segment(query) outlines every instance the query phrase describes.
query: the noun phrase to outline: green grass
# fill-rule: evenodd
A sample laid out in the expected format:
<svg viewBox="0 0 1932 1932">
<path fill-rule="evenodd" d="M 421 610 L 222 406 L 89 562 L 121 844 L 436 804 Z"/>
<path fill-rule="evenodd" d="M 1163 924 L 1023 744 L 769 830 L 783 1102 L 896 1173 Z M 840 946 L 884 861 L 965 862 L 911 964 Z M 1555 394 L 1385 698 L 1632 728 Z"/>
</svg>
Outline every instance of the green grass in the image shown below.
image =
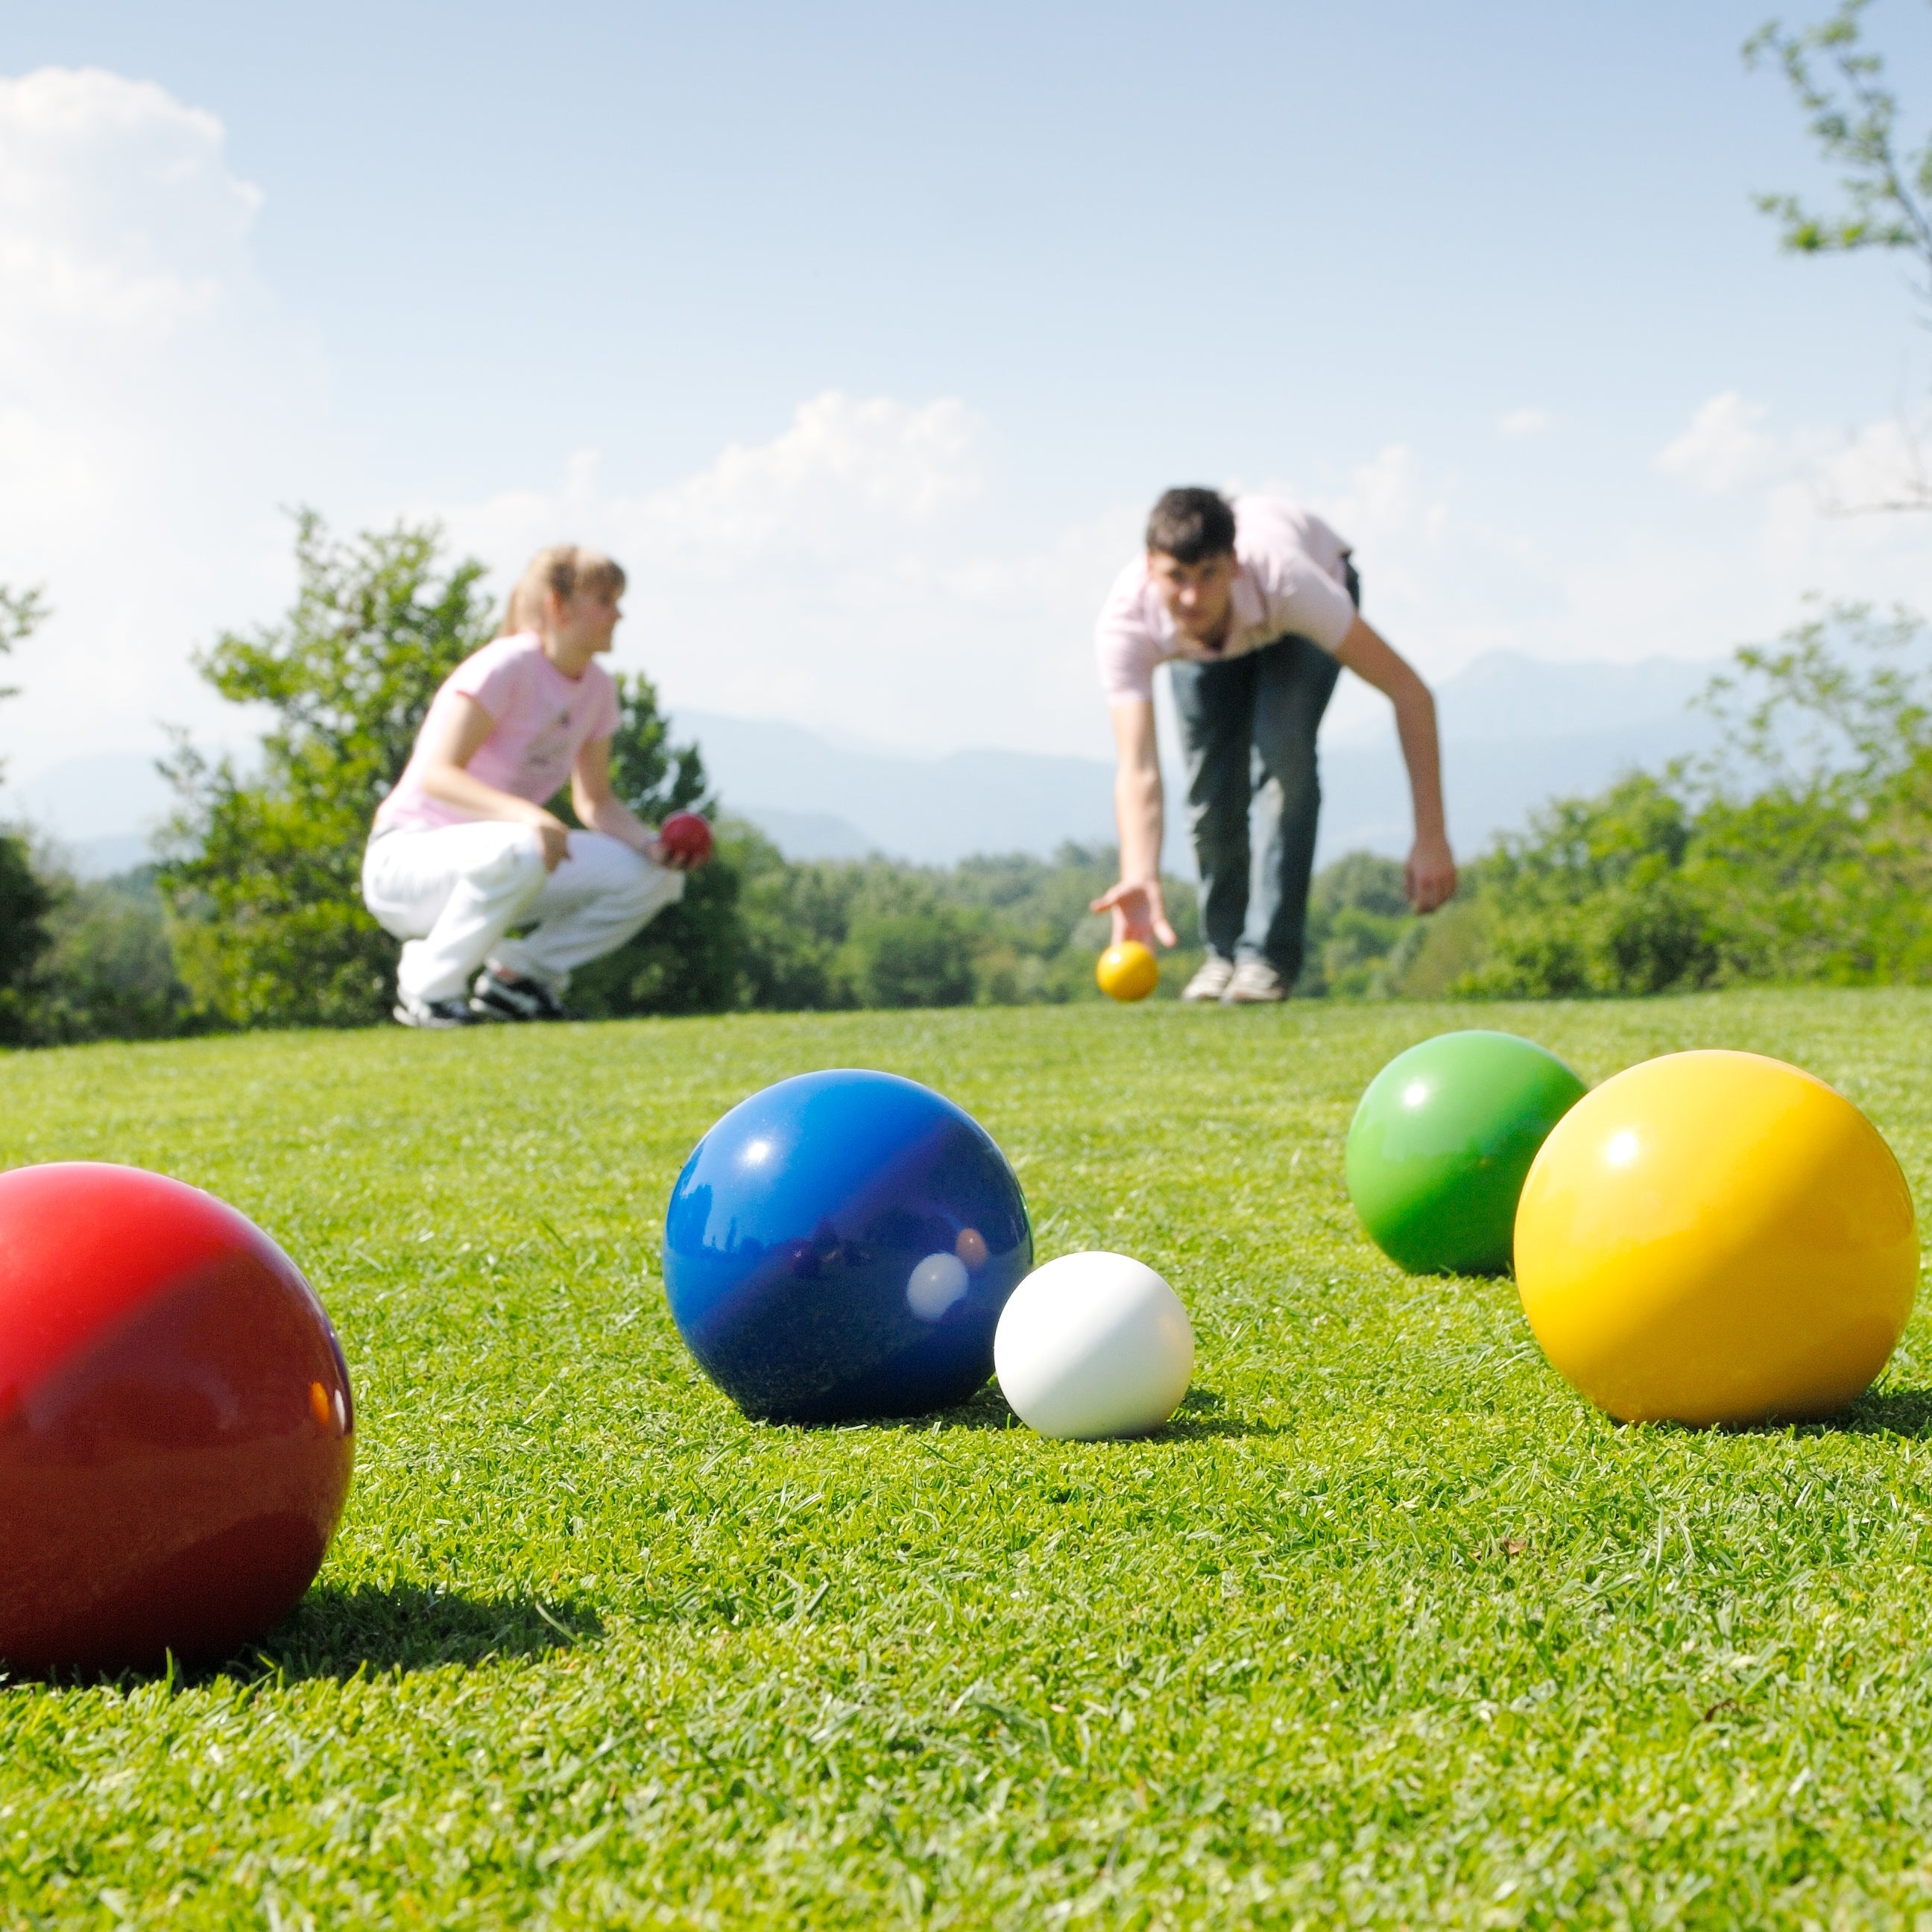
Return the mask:
<svg viewBox="0 0 1932 1932">
<path fill-rule="evenodd" d="M 1472 1018 L 1532 1034 L 1595 1079 L 1660 1050 L 1725 1043 L 1796 1059 L 1868 1109 L 1924 1194 L 1932 1151 L 1932 997 L 1814 992 L 1550 1009 L 1043 1010 L 711 1020 L 440 1036 L 386 1032 L 98 1048 L 0 1060 L 0 1162 L 88 1156 L 150 1164 L 214 1190 L 260 1221 L 304 1264 L 334 1314 L 360 1395 L 359 1466 L 345 1522 L 315 1591 L 257 1656 L 187 1679 L 0 1689 L 0 1922 L 9 1925 L 745 1925 L 1890 1924 L 1932 1918 L 1932 1334 L 1918 1320 L 1880 1388 L 1838 1426 L 1720 1434 L 1615 1426 L 1583 1406 L 1541 1361 L 1506 1282 L 1402 1278 L 1359 1234 L 1341 1184 L 1342 1138 L 1358 1090 L 1393 1051 Z M 1138 1253 L 1175 1282 L 1197 1323 L 1197 1382 L 1177 1426 L 1136 1444 L 1056 1445 L 1013 1424 L 994 1393 L 928 1424 L 808 1432 L 748 1425 L 698 1376 L 670 1328 L 656 1269 L 662 1204 L 689 1144 L 728 1105 L 775 1077 L 838 1064 L 882 1066 L 933 1083 L 976 1113 L 1019 1167 L 1042 1257 L 1096 1245 Z"/>
</svg>

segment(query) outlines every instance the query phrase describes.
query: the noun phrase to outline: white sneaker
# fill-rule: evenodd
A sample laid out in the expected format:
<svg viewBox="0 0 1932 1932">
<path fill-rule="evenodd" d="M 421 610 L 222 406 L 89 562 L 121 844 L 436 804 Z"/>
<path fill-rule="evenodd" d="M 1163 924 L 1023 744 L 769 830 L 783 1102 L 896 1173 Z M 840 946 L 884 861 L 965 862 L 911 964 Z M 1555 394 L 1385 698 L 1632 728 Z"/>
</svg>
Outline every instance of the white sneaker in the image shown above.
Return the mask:
<svg viewBox="0 0 1932 1932">
<path fill-rule="evenodd" d="M 1234 964 L 1222 956 L 1210 952 L 1179 996 L 1184 1001 L 1198 1003 L 1219 1003 L 1222 998 L 1235 974 Z"/>
<path fill-rule="evenodd" d="M 1276 970 L 1267 960 L 1257 957 L 1244 957 L 1238 961 L 1228 979 L 1220 999 L 1226 1004 L 1258 1004 L 1280 1002 L 1286 997 L 1286 990 Z"/>
<path fill-rule="evenodd" d="M 435 1030 L 445 1030 L 479 1024 L 481 1017 L 460 995 L 425 1001 L 406 997 L 400 998 L 393 1009 L 394 1018 L 400 1024 L 413 1028 Z"/>
</svg>

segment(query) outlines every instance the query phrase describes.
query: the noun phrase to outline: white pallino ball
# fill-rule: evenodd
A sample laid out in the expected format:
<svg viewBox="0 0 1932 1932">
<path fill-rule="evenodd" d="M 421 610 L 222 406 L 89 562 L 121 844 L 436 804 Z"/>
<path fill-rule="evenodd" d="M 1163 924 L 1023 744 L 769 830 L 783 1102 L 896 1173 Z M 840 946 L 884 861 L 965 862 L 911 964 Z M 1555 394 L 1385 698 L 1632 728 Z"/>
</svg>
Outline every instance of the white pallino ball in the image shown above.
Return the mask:
<svg viewBox="0 0 1932 1932">
<path fill-rule="evenodd" d="M 1005 1305 L 996 1333 L 994 1362 L 1001 1391 L 1010 1406 L 1030 1427 L 1049 1437 L 1088 1440 L 1146 1434 L 1162 1426 L 1186 1392 L 1194 1361 L 1192 1326 L 1181 1301 L 1162 1277 L 1138 1260 L 1107 1252 L 1090 1252 L 1064 1256 L 1041 1266 L 1023 1280 Z"/>
</svg>

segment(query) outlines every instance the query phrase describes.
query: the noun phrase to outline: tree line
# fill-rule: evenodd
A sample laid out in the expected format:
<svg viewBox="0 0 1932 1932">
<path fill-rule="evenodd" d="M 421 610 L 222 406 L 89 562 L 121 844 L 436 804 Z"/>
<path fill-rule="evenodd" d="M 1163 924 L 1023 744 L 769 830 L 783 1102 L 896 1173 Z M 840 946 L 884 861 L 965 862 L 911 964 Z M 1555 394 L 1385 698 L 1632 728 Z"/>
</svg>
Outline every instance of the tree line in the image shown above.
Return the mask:
<svg viewBox="0 0 1932 1932">
<path fill-rule="evenodd" d="M 1301 994 L 1346 997 L 1583 998 L 1682 991 L 1750 982 L 1854 984 L 1932 980 L 1932 638 L 1918 617 L 1846 605 L 1816 613 L 1773 646 L 1742 649 L 1701 700 L 1721 726 L 1717 751 L 1552 804 L 1469 866 L 1456 902 L 1428 921 L 1408 915 L 1394 861 L 1358 852 L 1316 878 Z M 166 764 L 178 800 L 158 863 L 110 880 L 80 882 L 18 830 L 0 834 L 0 1040 L 16 1045 L 275 1026 L 371 1024 L 387 1016 L 396 946 L 362 907 L 357 877 L 370 814 L 406 760 L 417 724 L 441 677 L 490 635 L 493 614 L 474 562 L 443 565 L 434 530 L 405 526 L 338 543 L 310 515 L 297 528 L 298 598 L 280 624 L 219 639 L 199 667 L 226 698 L 271 707 L 276 721 L 248 772 L 178 740 Z M 1096 998 L 1090 968 L 1107 929 L 1085 907 L 1113 878 L 1114 852 L 1067 845 L 1052 860 L 1006 854 L 928 868 L 890 861 L 790 862 L 754 826 L 724 814 L 716 863 L 694 877 L 685 899 L 620 950 L 580 971 L 571 997 L 586 1018 L 725 1011 L 1021 1004 Z M 649 821 L 684 807 L 718 812 L 698 747 L 674 742 L 648 679 L 624 674 L 612 769 L 622 796 Z M 1162 982 L 1171 994 L 1199 957 L 1193 892 L 1176 880 L 1172 899 L 1183 944 Z M 45 611 L 37 598 L 0 591 L 0 645 L 22 641 Z"/>
<path fill-rule="evenodd" d="M 1848 605 L 1818 611 L 1775 644 L 1741 650 L 1701 700 L 1720 725 L 1718 750 L 1552 804 L 1469 866 L 1456 901 L 1426 921 L 1408 914 L 1394 860 L 1354 853 L 1317 876 L 1300 994 L 1349 998 L 1548 998 L 1644 994 L 1751 982 L 1854 984 L 1932 980 L 1932 634 L 1915 614 Z M 268 708 L 274 720 L 248 770 L 178 738 L 165 764 L 178 800 L 156 863 L 112 880 L 80 882 L 20 830 L 0 832 L 0 1041 L 17 1045 L 268 1027 L 368 1025 L 387 1018 L 397 946 L 363 908 L 358 876 L 370 814 L 407 760 L 418 722 L 442 678 L 492 634 L 494 614 L 477 563 L 445 560 L 435 530 L 406 525 L 339 542 L 310 513 L 297 521 L 298 595 L 280 623 L 220 638 L 196 664 L 225 698 Z M 1108 928 L 1086 906 L 1114 878 L 1114 851 L 1066 845 L 1054 859 L 990 855 L 937 868 L 886 860 L 796 862 L 725 811 L 715 863 L 693 877 L 685 898 L 621 950 L 579 971 L 571 1000 L 584 1016 L 1057 1002 L 1097 997 L 1091 967 Z M 675 742 L 648 679 L 623 674 L 612 770 L 620 794 L 648 822 L 682 807 L 719 814 L 698 746 Z M 1183 944 L 1162 977 L 1171 996 L 1200 956 L 1193 892 L 1174 880 L 1170 902 Z M 0 590 L 0 650 L 23 642 L 46 614 L 38 596 Z"/>
<path fill-rule="evenodd" d="M 0 1038 L 20 1045 L 262 1027 L 363 1025 L 388 1018 L 397 947 L 362 906 L 358 872 L 372 813 L 402 770 L 431 697 L 447 674 L 494 634 L 496 613 L 476 562 L 447 560 L 434 528 L 406 525 L 338 540 L 312 512 L 296 520 L 296 596 L 279 622 L 220 637 L 195 662 L 224 699 L 267 710 L 273 722 L 246 767 L 177 736 L 164 766 L 177 801 L 155 864 L 110 880 L 81 882 L 19 830 L 0 836 Z M 1096 997 L 1091 964 L 1106 928 L 1085 907 L 1112 880 L 1113 853 L 1068 845 L 1054 860 L 991 856 L 941 869 L 890 862 L 791 863 L 755 827 L 723 812 L 716 860 L 691 879 L 685 898 L 620 950 L 578 971 L 570 1000 L 587 1018 L 734 1010 L 1024 1003 Z M 649 679 L 622 674 L 611 769 L 617 792 L 648 823 L 682 808 L 721 813 L 697 746 L 674 742 Z M 12 596 L 0 646 L 22 641 L 45 613 L 38 598 Z M 1175 884 L 1184 940 L 1195 944 L 1191 892 Z M 572 821 L 567 791 L 551 808 Z"/>
</svg>

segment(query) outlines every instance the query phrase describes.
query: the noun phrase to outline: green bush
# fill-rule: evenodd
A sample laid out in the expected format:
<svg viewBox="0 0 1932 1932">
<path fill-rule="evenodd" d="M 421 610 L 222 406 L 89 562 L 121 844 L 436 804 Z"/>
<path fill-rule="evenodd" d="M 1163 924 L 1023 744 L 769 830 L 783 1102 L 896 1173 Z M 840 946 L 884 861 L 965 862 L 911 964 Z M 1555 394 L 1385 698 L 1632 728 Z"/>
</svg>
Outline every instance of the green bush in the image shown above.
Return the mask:
<svg viewBox="0 0 1932 1932">
<path fill-rule="evenodd" d="M 1864 605 L 1846 605 L 1800 625 L 1774 646 L 1744 649 L 1705 699 L 1724 727 L 1720 750 L 1707 760 L 1626 777 L 1597 797 L 1558 801 L 1535 816 L 1527 834 L 1504 839 L 1473 873 L 1480 954 L 1452 983 L 1458 992 L 1508 997 L 1643 994 L 1744 982 L 1863 984 L 1932 979 L 1932 658 L 1923 622 L 1905 610 L 1882 619 Z"/>
<path fill-rule="evenodd" d="M 54 942 L 47 922 L 56 902 L 56 891 L 36 871 L 26 839 L 15 832 L 0 831 L 0 1044 L 21 1044 L 35 1036 L 38 982 L 44 958 Z"/>
<path fill-rule="evenodd" d="M 1357 852 L 1344 855 L 1317 874 L 1311 886 L 1304 967 L 1296 990 L 1304 996 L 1380 997 L 1393 991 L 1392 970 L 1399 962 L 1399 951 L 1416 922 L 1409 910 L 1401 863 L 1380 855 Z"/>
<path fill-rule="evenodd" d="M 21 833 L 0 826 L 0 1044 L 16 1044 L 32 1036 L 35 986 L 42 959 L 52 943 L 46 922 L 56 902 L 56 893 L 38 874 L 27 840 Z M 0 656 L 30 636 L 48 614 L 39 590 L 19 592 L 0 584 Z M 0 699 L 16 694 L 16 688 L 0 686 Z"/>
<path fill-rule="evenodd" d="M 60 878 L 48 928 L 52 942 L 44 964 L 32 1033 L 38 1041 L 163 1038 L 190 1029 L 194 1004 L 177 971 L 172 936 L 152 866 L 104 880 L 80 883 Z"/>
</svg>

